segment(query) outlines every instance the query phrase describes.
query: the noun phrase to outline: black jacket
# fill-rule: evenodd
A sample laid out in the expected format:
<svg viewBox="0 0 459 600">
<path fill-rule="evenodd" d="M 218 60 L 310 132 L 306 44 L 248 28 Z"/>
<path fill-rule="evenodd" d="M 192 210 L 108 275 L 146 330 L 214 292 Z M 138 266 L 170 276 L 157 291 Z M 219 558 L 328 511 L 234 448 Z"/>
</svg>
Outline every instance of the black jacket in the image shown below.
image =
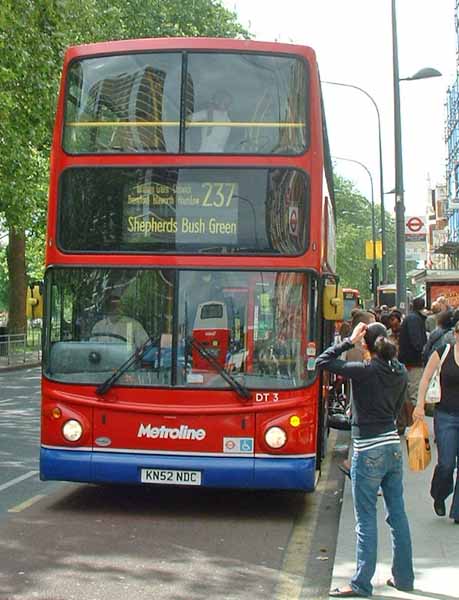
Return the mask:
<svg viewBox="0 0 459 600">
<path fill-rule="evenodd" d="M 396 428 L 395 421 L 405 398 L 407 386 L 407 370 L 397 359 L 387 362 L 376 357 L 367 362 L 356 362 L 339 359 L 340 354 L 353 347 L 349 340 L 344 340 L 343 342 L 333 345 L 321 354 L 316 361 L 316 366 L 320 369 L 326 369 L 330 372 L 340 374 L 351 378 L 353 391 L 352 408 L 352 436 L 367 438 L 392 431 Z"/>
<path fill-rule="evenodd" d="M 415 311 L 408 314 L 402 322 L 400 331 L 399 342 L 399 353 L 398 357 L 400 361 L 407 366 L 414 366 L 423 367 L 422 351 L 427 341 L 425 325 L 426 317 L 419 312 Z"/>
</svg>

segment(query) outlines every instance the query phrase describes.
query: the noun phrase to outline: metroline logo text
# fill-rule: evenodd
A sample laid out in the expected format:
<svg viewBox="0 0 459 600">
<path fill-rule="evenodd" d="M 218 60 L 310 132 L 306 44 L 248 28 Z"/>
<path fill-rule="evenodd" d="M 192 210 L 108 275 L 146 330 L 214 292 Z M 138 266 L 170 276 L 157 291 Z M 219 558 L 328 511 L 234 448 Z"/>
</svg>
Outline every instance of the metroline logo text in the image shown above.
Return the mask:
<svg viewBox="0 0 459 600">
<path fill-rule="evenodd" d="M 146 437 L 154 439 L 174 439 L 195 440 L 202 441 L 206 436 L 206 431 L 203 429 L 196 429 L 190 428 L 186 425 L 181 425 L 177 428 L 171 428 L 163 425 L 159 427 L 152 426 L 151 424 L 143 425 L 145 424 L 140 424 L 137 437 Z"/>
</svg>

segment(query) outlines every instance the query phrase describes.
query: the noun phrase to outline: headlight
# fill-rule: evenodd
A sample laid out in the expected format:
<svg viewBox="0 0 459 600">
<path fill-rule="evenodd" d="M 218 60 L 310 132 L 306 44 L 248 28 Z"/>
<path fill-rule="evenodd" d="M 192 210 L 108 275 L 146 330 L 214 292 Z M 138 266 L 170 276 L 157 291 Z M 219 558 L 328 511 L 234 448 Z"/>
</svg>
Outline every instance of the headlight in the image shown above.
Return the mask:
<svg viewBox="0 0 459 600">
<path fill-rule="evenodd" d="M 281 428 L 277 426 L 273 426 L 266 431 L 265 436 L 265 440 L 266 444 L 272 448 L 277 449 L 282 447 L 286 444 L 287 440 L 287 435 L 285 431 Z"/>
<path fill-rule="evenodd" d="M 82 436 L 83 430 L 82 426 L 77 420 L 71 419 L 66 422 L 63 426 L 62 431 L 64 438 L 68 441 L 75 442 L 79 440 Z"/>
</svg>

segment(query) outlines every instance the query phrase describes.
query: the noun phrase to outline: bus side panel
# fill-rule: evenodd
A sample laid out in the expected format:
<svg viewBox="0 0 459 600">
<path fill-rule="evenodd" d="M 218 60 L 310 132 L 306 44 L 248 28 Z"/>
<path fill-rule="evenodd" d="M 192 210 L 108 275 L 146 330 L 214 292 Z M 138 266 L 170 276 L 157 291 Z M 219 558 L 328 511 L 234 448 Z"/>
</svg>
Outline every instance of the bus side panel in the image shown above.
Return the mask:
<svg viewBox="0 0 459 600">
<path fill-rule="evenodd" d="M 314 491 L 316 478 L 315 457 L 282 459 L 280 456 L 275 458 L 259 458 L 255 459 L 254 488 L 264 489 L 292 490 L 310 492 Z"/>
<path fill-rule="evenodd" d="M 303 406 L 294 408 L 287 410 L 258 413 L 256 417 L 256 428 L 257 432 L 256 437 L 257 441 L 256 454 L 261 454 L 268 453 L 278 455 L 306 455 L 311 456 L 316 454 L 316 447 L 318 407 L 317 399 L 311 395 L 307 396 Z M 287 434 L 287 439 L 286 443 L 282 448 L 275 450 L 269 447 L 265 440 L 265 434 L 273 425 L 282 428 Z M 315 390 L 319 391 L 319 383 L 318 381 L 312 386 Z"/>
<path fill-rule="evenodd" d="M 123 410 L 110 411 L 107 407 L 95 408 L 56 401 L 49 399 L 43 403 L 42 426 L 41 479 L 91 482 L 140 483 L 141 468 L 199 470 L 202 475 L 201 486 L 235 488 L 313 490 L 316 464 L 315 449 L 317 403 L 313 401 L 318 389 L 315 383 L 307 392 L 307 400 L 301 399 L 301 408 L 284 410 L 273 402 L 273 410 L 266 412 L 207 415 L 159 415 L 146 412 L 130 413 Z M 281 450 L 270 449 L 262 439 L 267 428 L 278 424 L 288 430 L 288 444 Z M 62 426 L 70 417 L 84 423 L 84 434 L 80 441 L 75 443 L 66 442 L 62 434 Z M 297 427 L 290 424 L 291 416 L 301 420 Z M 60 418 L 54 417 L 57 403 L 61 413 Z"/>
<path fill-rule="evenodd" d="M 145 411 L 133 413 L 125 410 L 112 411 L 102 407 L 94 410 L 94 448 L 108 448 L 112 451 L 122 450 L 152 453 L 202 455 L 210 453 L 218 453 L 230 456 L 253 456 L 254 446 L 255 419 L 252 414 L 230 412 L 217 415 L 193 414 L 174 415 L 172 410 L 167 414 L 156 414 Z"/>
<path fill-rule="evenodd" d="M 92 431 L 93 411 L 92 407 L 66 402 L 52 400 L 43 388 L 42 391 L 41 432 L 40 479 L 45 480 L 92 481 L 90 458 L 92 447 Z M 71 419 L 75 419 L 83 425 L 83 436 L 76 442 L 68 442 L 63 435 L 63 425 Z"/>
<path fill-rule="evenodd" d="M 140 474 L 142 469 L 156 469 L 201 472 L 201 487 L 236 489 L 251 489 L 313 491 L 315 484 L 315 458 L 276 457 L 252 458 L 197 456 L 178 456 L 100 451 L 81 451 L 46 448 L 41 448 L 41 479 L 97 483 L 140 484 Z"/>
<path fill-rule="evenodd" d="M 92 452 L 87 450 L 48 448 L 42 446 L 40 452 L 40 479 L 43 481 L 50 480 L 84 482 L 94 482 L 92 467 Z"/>
<path fill-rule="evenodd" d="M 304 391 L 305 395 L 302 406 L 284 411 L 276 410 L 269 412 L 264 412 L 256 414 L 256 441 L 255 480 L 259 487 L 264 488 L 293 489 L 308 491 L 313 491 L 316 479 L 317 459 L 317 431 L 318 407 L 317 396 L 319 392 L 319 378 L 315 383 Z M 276 450 L 269 447 L 265 440 L 265 434 L 272 427 L 280 427 L 287 433 L 287 441 L 283 447 Z"/>
</svg>

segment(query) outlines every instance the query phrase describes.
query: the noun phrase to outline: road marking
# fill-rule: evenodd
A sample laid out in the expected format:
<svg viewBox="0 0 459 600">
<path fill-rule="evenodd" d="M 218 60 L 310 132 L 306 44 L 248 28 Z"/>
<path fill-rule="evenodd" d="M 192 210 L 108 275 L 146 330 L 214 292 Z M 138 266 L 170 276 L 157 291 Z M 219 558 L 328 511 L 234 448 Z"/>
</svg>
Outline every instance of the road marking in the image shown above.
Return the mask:
<svg viewBox="0 0 459 600">
<path fill-rule="evenodd" d="M 304 494 L 308 501 L 308 509 L 303 511 L 299 518 L 294 523 L 291 535 L 285 552 L 274 600 L 299 600 L 301 596 L 309 551 L 313 533 L 316 529 L 319 516 L 320 502 L 319 493 L 316 491 L 311 494 Z M 327 482 L 331 461 L 332 452 L 329 451 L 323 461 L 322 466 L 320 484 Z M 337 441 L 330 436 L 328 444 Z"/>
<path fill-rule="evenodd" d="M 38 471 L 34 470 L 35 471 L 30 471 L 27 473 L 5 483 L 0 485 L 0 491 L 2 491 L 19 483 L 38 474 Z"/>
<path fill-rule="evenodd" d="M 28 508 L 33 505 L 33 504 L 46 497 L 46 495 L 41 494 L 30 498 L 8 510 L 7 512 L 12 513 L 18 513 Z"/>
</svg>

